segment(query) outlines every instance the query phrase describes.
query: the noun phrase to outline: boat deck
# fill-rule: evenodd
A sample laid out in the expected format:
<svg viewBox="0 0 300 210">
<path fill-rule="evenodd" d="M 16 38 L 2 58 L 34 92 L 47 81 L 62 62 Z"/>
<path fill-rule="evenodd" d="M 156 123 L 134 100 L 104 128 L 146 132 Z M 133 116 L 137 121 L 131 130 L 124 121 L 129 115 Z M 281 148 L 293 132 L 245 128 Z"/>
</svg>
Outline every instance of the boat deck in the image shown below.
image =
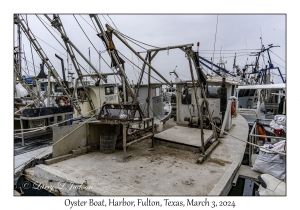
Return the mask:
<svg viewBox="0 0 300 210">
<path fill-rule="evenodd" d="M 14 156 L 14 174 L 17 175 L 20 173 L 23 168 L 33 160 L 33 158 L 37 160 L 49 155 L 52 154 L 52 146 L 44 146 L 41 148 L 32 150 L 18 155 Z"/>
<path fill-rule="evenodd" d="M 195 152 L 168 147 L 157 144 L 152 149 L 150 139 L 139 142 L 128 147 L 127 153 L 129 156 L 126 162 L 123 162 L 123 150 L 117 150 L 113 153 L 109 154 L 104 154 L 97 151 L 92 152 L 73 158 L 49 165 L 41 164 L 25 170 L 26 176 L 29 180 L 49 186 L 59 190 L 61 195 L 149 195 L 193 195 L 197 196 L 214 195 L 226 195 L 231 188 L 233 179 L 241 164 L 246 146 L 248 132 L 248 125 L 246 120 L 239 115 L 233 119 L 233 125 L 229 133 L 244 141 L 240 141 L 227 135 L 219 139 L 220 143 L 202 164 L 196 164 L 197 160 L 200 156 L 199 152 Z M 74 186 L 85 186 L 84 189 Z"/>
<path fill-rule="evenodd" d="M 201 145 L 201 134 L 200 129 L 196 128 L 192 128 L 180 126 L 175 126 L 171 128 L 157 134 L 154 137 L 160 141 L 156 141 L 156 143 L 161 143 L 159 144 L 166 143 L 170 143 L 177 144 L 185 146 L 186 149 L 188 145 L 191 149 L 198 150 Z M 213 138 L 213 134 L 212 130 L 208 130 L 204 129 L 203 131 L 204 135 L 204 145 L 205 145 Z"/>
</svg>

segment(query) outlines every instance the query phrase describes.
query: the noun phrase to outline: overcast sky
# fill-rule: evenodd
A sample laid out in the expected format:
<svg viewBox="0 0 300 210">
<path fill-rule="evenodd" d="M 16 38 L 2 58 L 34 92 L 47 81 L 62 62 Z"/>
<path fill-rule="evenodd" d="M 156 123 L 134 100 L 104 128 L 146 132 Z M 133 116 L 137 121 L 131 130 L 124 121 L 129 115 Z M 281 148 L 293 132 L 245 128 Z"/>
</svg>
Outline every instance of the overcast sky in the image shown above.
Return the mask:
<svg viewBox="0 0 300 210">
<path fill-rule="evenodd" d="M 193 50 L 197 51 L 197 42 L 200 42 L 199 55 L 208 59 L 214 58 L 214 63 L 220 63 L 220 55 L 223 59 L 227 70 L 232 71 L 235 52 L 237 56 L 236 62 L 241 68 L 255 61 L 255 56 L 248 56 L 253 52 L 258 52 L 261 47 L 261 41 L 260 37 L 262 37 L 262 42 L 266 47 L 270 44 L 281 46 L 272 49 L 271 58 L 274 65 L 280 68 L 285 75 L 286 46 L 286 15 L 281 14 L 275 15 L 219 15 L 215 14 L 205 15 L 129 15 L 97 14 L 104 26 L 107 23 L 122 33 L 138 41 L 157 47 L 164 47 L 194 43 Z M 99 51 L 105 50 L 103 43 L 96 34 L 95 28 L 88 14 L 75 14 L 77 20 L 93 44 L 90 43 L 72 14 L 59 15 L 69 38 L 84 55 L 89 59 L 89 48 L 93 65 L 102 72 L 112 72 L 102 59 L 101 62 L 101 69 L 99 65 L 99 56 L 94 47 Z M 57 71 L 61 74 L 61 65 L 59 60 L 55 57 L 55 53 L 62 57 L 67 68 L 66 52 L 58 42 L 59 40 L 64 47 L 63 41 L 57 31 L 52 27 L 43 14 L 38 15 L 44 22 L 47 28 L 43 25 L 36 15 L 31 14 L 27 16 L 30 28 Z M 184 53 L 178 49 L 173 50 L 159 52 L 152 62 L 153 66 L 168 80 L 174 81 L 174 75 L 170 76 L 169 72 L 176 68 L 176 71 L 182 79 L 190 79 L 189 65 Z M 130 60 L 140 67 L 142 66 L 141 61 L 122 43 L 115 37 L 113 37 L 116 48 Z M 22 33 L 22 43 L 24 47 L 25 54 L 30 75 L 34 75 L 33 64 L 29 41 L 26 36 Z M 129 61 L 125 59 L 125 69 L 131 83 L 132 79 L 136 83 L 140 70 L 132 65 Z M 37 73 L 39 70 L 39 64 L 41 61 L 33 48 L 33 55 Z M 77 59 L 86 70 L 89 70 L 89 66 L 81 57 L 78 53 L 75 53 Z M 276 84 L 281 81 L 277 70 L 273 70 L 272 78 Z M 264 53 L 265 59 L 260 58 L 260 68 L 268 63 L 267 53 Z M 141 52 L 146 50 L 130 42 L 128 42 L 136 51 Z M 100 54 L 109 64 L 110 62 L 107 51 Z M 153 47 L 140 44 L 144 48 L 148 49 Z M 27 72 L 27 67 L 24 61 L 23 66 Z M 114 78 L 110 77 L 109 82 L 113 82 Z M 23 13 L 22 17 L 26 19 L 26 13 Z M 142 57 L 145 57 L 146 53 L 141 53 Z M 50 18 L 53 18 L 52 14 L 48 14 Z M 210 73 L 205 67 L 205 72 Z M 158 76 L 153 74 L 157 78 L 162 81 Z M 14 39 L 17 40 L 16 33 Z M 51 30 L 51 34 L 47 29 Z M 58 41 L 53 36 L 54 34 Z"/>
</svg>

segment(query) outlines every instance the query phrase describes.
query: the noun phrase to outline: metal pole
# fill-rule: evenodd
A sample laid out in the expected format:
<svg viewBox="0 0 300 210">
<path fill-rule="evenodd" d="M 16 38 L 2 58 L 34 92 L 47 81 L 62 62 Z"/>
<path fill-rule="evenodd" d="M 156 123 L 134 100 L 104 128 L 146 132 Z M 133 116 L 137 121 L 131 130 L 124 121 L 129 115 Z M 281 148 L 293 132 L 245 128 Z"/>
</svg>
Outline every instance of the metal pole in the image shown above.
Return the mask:
<svg viewBox="0 0 300 210">
<path fill-rule="evenodd" d="M 80 51 L 71 41 L 67 36 L 59 27 L 61 26 L 63 30 L 63 28 L 62 24 L 59 18 L 57 15 L 54 15 L 56 19 L 57 17 L 59 21 L 59 26 L 54 25 L 53 22 L 55 22 L 51 20 L 48 15 L 44 14 L 45 17 L 50 21 L 53 26 L 54 27 L 59 31 L 66 45 L 67 49 L 69 48 L 66 43 L 68 43 L 72 46 L 71 47 L 75 49 L 78 53 L 89 65 L 89 66 L 93 68 L 93 69 L 99 76 L 103 81 L 107 82 L 106 78 L 103 77 L 100 72 L 97 71 L 97 70 L 88 60 Z M 72 62 L 76 70 L 77 70 L 76 65 L 76 63 Z M 80 75 L 77 76 L 80 76 L 81 74 L 81 72 L 76 72 Z M 70 54 L 72 53 L 70 52 L 69 52 Z M 81 82 L 83 83 L 82 80 Z M 73 61 L 73 59 L 71 60 Z"/>
<path fill-rule="evenodd" d="M 48 84 L 47 93 L 48 91 L 47 98 L 47 107 L 50 107 L 50 101 L 51 87 L 50 79 L 51 77 L 51 71 L 48 71 Z"/>
<path fill-rule="evenodd" d="M 64 94 L 69 95 L 70 95 L 69 91 L 65 88 L 63 83 L 61 83 L 59 75 L 47 57 L 47 56 L 40 45 L 35 37 L 29 29 L 28 27 L 27 29 L 20 19 L 18 15 L 14 16 L 17 18 L 18 22 L 19 23 L 20 23 L 22 28 L 25 33 L 25 34 L 33 46 L 37 53 L 40 57 L 45 63 L 48 69 L 48 71 L 52 73 L 57 83 L 61 86 L 64 93 Z M 78 109 L 78 106 L 75 106 L 76 109 Z M 79 111 L 80 113 L 80 110 Z"/>
<path fill-rule="evenodd" d="M 154 148 L 154 120 L 153 116 L 151 120 L 152 124 L 152 148 Z"/>
<path fill-rule="evenodd" d="M 108 50 L 109 54 L 112 56 L 116 63 L 121 73 L 124 78 L 124 81 L 128 89 L 130 95 L 134 96 L 132 91 L 130 87 L 130 85 L 127 80 L 127 78 L 125 74 L 125 72 L 119 62 L 115 55 L 116 54 L 112 51 L 111 53 L 111 50 Z M 103 37 L 107 45 L 108 47 L 109 45 L 106 35 L 105 37 L 106 34 L 102 27 L 101 26 L 101 25 L 96 15 L 91 14 L 90 17 L 94 17 L 95 20 L 103 35 Z"/>
<path fill-rule="evenodd" d="M 191 59 L 189 55 L 188 54 L 188 58 L 190 69 L 190 71 L 192 79 L 195 98 L 196 103 L 198 112 L 198 116 L 200 121 L 200 125 L 201 141 L 201 146 L 202 154 L 205 155 L 204 139 L 203 124 L 202 113 L 201 115 L 200 110 L 197 97 L 197 92 L 196 92 L 197 90 L 195 86 L 195 83 L 194 76 L 192 68 Z"/>
<path fill-rule="evenodd" d="M 137 89 L 135 95 L 135 100 L 136 102 L 137 98 L 141 82 L 142 81 L 145 68 L 146 64 L 144 62 L 142 69 L 142 73 L 141 71 L 140 77 L 137 84 Z M 145 59 L 146 61 L 148 59 L 149 53 L 147 53 Z"/>
<path fill-rule="evenodd" d="M 64 63 L 62 58 L 56 54 L 55 55 L 61 62 L 62 68 L 63 80 L 65 81 L 63 81 L 65 84 L 68 89 L 68 83 L 66 79 L 65 72 Z"/>
<path fill-rule="evenodd" d="M 136 55 L 144 62 L 159 76 L 165 81 L 168 85 L 173 86 L 172 83 L 171 83 L 165 78 L 153 67 L 143 58 L 128 44 L 115 32 L 113 28 L 112 28 L 108 25 L 106 23 L 106 26 L 109 32 L 111 31 L 118 39 L 122 42 Z"/>
<path fill-rule="evenodd" d="M 69 39 L 68 42 L 78 53 L 89 65 L 91 67 L 92 67 L 99 76 L 103 81 L 107 82 L 107 79 L 103 77 L 101 73 L 97 71 L 97 70 L 87 59 L 79 50 Z"/>
<path fill-rule="evenodd" d="M 150 101 L 151 101 L 150 99 L 151 95 L 150 97 L 151 91 L 151 84 L 150 86 L 151 81 L 149 80 L 151 80 L 150 75 L 151 77 L 151 69 L 149 65 L 148 66 L 148 94 L 147 101 L 148 105 L 147 109 L 148 113 L 148 117 L 150 117 Z M 151 52 L 149 52 L 149 56 L 148 60 L 149 58 L 149 63 L 151 63 Z"/>
<path fill-rule="evenodd" d="M 194 45 L 192 44 L 186 44 L 184 45 L 171 46 L 167 47 L 159 48 L 151 49 L 147 50 L 147 52 L 158 51 L 160 51 L 172 49 L 181 48 L 185 47 L 190 48 Z"/>
<path fill-rule="evenodd" d="M 126 131 L 126 124 L 124 123 L 120 124 L 123 126 L 123 151 L 124 153 L 123 160 L 126 161 L 126 155 L 127 157 L 126 152 L 126 145 L 127 147 L 126 138 L 126 134 L 127 136 Z"/>
<path fill-rule="evenodd" d="M 123 102 L 127 102 L 127 97 L 126 82 L 126 78 L 123 76 L 121 76 L 122 81 L 123 93 Z M 124 64 L 122 64 L 123 70 L 124 68 Z M 130 86 L 129 89 L 131 90 Z"/>
<path fill-rule="evenodd" d="M 20 24 L 21 24 L 20 21 L 22 20 L 18 19 L 18 34 L 19 48 L 18 47 L 19 51 L 19 55 L 18 59 L 19 65 L 19 71 L 22 76 L 22 69 L 21 65 L 22 67 L 21 52 L 21 31 L 20 27 L 21 29 Z"/>
</svg>

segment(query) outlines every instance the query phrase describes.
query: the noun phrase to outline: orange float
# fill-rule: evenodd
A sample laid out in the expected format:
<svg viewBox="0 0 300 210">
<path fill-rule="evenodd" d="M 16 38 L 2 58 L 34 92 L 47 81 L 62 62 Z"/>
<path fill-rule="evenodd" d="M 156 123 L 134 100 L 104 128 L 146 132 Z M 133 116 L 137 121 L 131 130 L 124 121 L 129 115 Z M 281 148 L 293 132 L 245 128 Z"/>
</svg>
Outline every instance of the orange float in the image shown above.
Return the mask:
<svg viewBox="0 0 300 210">
<path fill-rule="evenodd" d="M 67 105 L 67 100 L 64 96 L 62 99 L 65 105 Z"/>
<path fill-rule="evenodd" d="M 236 109 L 236 105 L 234 101 L 233 101 L 231 105 L 231 115 L 234 115 Z"/>
<path fill-rule="evenodd" d="M 258 134 L 262 136 L 266 136 L 266 133 L 263 127 L 264 126 L 258 125 L 257 126 Z M 267 141 L 267 138 L 262 138 L 263 141 Z"/>
</svg>

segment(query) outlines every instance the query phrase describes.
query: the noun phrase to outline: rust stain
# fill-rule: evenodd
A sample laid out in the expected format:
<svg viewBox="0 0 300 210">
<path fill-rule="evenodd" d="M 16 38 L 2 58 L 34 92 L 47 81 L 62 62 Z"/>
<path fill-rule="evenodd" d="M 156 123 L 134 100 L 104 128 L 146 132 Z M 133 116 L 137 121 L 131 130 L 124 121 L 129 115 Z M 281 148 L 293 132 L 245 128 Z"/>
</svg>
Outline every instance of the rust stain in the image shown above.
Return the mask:
<svg viewBox="0 0 300 210">
<path fill-rule="evenodd" d="M 208 162 L 210 162 L 223 166 L 227 163 L 231 163 L 232 162 L 222 160 L 217 158 L 211 159 L 213 158 L 207 159 Z"/>
</svg>

